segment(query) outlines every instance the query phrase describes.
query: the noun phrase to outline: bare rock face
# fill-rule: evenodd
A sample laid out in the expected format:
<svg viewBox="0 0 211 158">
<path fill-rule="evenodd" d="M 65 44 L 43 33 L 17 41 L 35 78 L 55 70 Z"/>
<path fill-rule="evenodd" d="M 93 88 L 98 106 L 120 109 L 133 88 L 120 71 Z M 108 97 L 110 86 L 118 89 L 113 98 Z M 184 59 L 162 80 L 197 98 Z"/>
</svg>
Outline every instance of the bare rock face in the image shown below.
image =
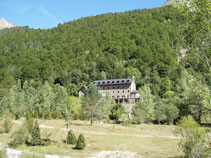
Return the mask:
<svg viewBox="0 0 211 158">
<path fill-rule="evenodd" d="M 167 2 L 162 6 L 165 6 L 170 5 L 174 3 L 178 3 L 185 4 L 189 2 L 191 0 L 167 0 Z"/>
<path fill-rule="evenodd" d="M 17 27 L 17 25 L 7 22 L 4 18 L 1 18 L 0 21 L 0 30 L 6 28 Z"/>
</svg>

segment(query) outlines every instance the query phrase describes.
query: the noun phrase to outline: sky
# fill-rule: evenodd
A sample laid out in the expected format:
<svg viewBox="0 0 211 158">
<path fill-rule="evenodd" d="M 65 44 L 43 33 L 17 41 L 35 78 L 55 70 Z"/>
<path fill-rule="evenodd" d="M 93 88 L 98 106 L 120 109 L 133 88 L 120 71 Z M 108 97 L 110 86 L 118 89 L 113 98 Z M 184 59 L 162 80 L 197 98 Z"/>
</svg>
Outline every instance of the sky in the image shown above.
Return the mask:
<svg viewBox="0 0 211 158">
<path fill-rule="evenodd" d="M 162 6 L 167 0 L 0 0 L 0 18 L 4 18 L 8 21 L 12 23 L 16 24 L 20 26 L 28 26 L 31 28 L 37 28 L 46 29 L 50 28 L 55 27 L 60 23 L 62 23 L 78 19 L 84 17 L 90 16 L 94 16 L 100 14 L 109 13 L 122 12 L 130 10 L 148 8 L 153 8 Z"/>
</svg>

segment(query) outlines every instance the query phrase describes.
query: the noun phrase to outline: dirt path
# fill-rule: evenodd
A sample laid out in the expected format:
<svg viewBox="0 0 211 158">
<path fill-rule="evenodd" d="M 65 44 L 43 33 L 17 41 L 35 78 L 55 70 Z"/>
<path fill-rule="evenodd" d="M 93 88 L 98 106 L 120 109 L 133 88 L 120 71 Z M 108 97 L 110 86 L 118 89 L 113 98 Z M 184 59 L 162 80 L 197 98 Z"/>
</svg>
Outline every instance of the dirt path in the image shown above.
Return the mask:
<svg viewBox="0 0 211 158">
<path fill-rule="evenodd" d="M 74 132 L 84 133 L 96 135 L 108 135 L 123 136 L 132 136 L 136 137 L 151 138 L 164 138 L 175 139 L 179 139 L 179 137 L 173 136 L 158 136 L 148 135 L 132 134 L 124 134 L 112 133 L 108 132 L 110 133 L 102 132 L 93 132 L 89 131 L 75 130 L 73 129 Z M 50 126 L 40 125 L 40 128 L 44 128 L 53 129 L 56 127 Z M 62 128 L 62 130 L 66 130 L 64 131 L 70 130 L 66 128 Z"/>
</svg>

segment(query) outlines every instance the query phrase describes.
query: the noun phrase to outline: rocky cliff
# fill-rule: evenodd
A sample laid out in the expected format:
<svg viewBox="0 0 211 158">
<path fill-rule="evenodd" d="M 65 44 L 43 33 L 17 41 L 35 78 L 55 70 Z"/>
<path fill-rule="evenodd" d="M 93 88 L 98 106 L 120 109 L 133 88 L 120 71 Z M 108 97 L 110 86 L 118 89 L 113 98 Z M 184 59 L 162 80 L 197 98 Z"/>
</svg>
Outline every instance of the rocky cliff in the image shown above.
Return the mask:
<svg viewBox="0 0 211 158">
<path fill-rule="evenodd" d="M 0 29 L 9 28 L 13 27 L 17 27 L 17 25 L 7 22 L 4 18 L 1 18 L 0 21 Z"/>
</svg>

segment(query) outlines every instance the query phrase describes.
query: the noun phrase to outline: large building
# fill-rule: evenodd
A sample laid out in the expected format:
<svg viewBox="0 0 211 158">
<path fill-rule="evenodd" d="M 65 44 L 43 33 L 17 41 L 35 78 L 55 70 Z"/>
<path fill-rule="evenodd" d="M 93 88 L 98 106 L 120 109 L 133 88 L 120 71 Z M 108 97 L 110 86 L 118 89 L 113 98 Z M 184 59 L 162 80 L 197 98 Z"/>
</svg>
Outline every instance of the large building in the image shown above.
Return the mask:
<svg viewBox="0 0 211 158">
<path fill-rule="evenodd" d="M 139 100 L 140 96 L 137 90 L 136 89 L 136 83 L 134 77 L 132 78 L 119 79 L 101 80 L 97 80 L 93 82 L 99 89 L 99 91 L 102 95 L 102 97 L 105 97 L 108 92 L 109 92 L 112 97 L 117 103 L 128 104 L 133 104 L 137 102 Z M 86 88 L 86 86 L 85 86 L 81 88 L 79 92 L 79 96 L 83 96 Z"/>
</svg>

